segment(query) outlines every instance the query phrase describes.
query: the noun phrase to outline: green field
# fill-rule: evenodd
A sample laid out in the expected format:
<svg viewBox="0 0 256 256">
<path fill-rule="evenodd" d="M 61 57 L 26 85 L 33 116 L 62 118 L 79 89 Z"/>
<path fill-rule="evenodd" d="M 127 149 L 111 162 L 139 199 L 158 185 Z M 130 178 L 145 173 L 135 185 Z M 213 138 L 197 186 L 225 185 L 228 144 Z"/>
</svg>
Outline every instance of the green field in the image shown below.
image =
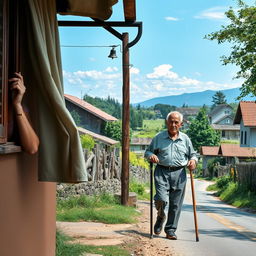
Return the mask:
<svg viewBox="0 0 256 256">
<path fill-rule="evenodd" d="M 164 129 L 165 122 L 164 119 L 158 119 L 154 120 L 143 120 L 143 129 L 142 129 L 138 131 L 133 131 L 133 137 L 147 137 L 151 138 L 155 136 L 158 132 Z"/>
</svg>

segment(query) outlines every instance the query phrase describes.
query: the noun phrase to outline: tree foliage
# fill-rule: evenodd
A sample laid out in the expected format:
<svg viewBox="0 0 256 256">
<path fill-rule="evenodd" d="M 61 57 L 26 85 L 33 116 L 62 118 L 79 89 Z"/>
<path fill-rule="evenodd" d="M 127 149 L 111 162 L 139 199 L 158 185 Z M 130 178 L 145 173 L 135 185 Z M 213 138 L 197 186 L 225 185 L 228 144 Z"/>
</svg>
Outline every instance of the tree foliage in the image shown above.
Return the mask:
<svg viewBox="0 0 256 256">
<path fill-rule="evenodd" d="M 244 78 L 245 80 L 242 85 L 240 94 L 239 99 L 251 94 L 256 96 L 256 28 L 256 6 L 249 6 L 242 1 L 238 0 L 238 5 L 239 9 L 237 10 L 230 8 L 225 14 L 229 20 L 230 24 L 223 26 L 221 30 L 212 33 L 207 35 L 206 38 L 212 40 L 217 40 L 219 44 L 226 42 L 231 43 L 231 52 L 229 56 L 222 56 L 221 58 L 223 65 L 232 64 L 237 65 L 240 69 L 236 74 L 235 78 Z"/>
<path fill-rule="evenodd" d="M 220 134 L 213 129 L 210 125 L 206 114 L 206 110 L 205 108 L 201 108 L 198 114 L 194 120 L 192 120 L 192 121 L 186 133 L 187 133 L 190 138 L 195 149 L 195 150 L 199 151 L 201 146 L 214 146 L 219 145 L 220 139 Z"/>
<path fill-rule="evenodd" d="M 122 140 L 122 125 L 121 121 L 116 121 L 112 122 L 106 122 L 105 126 L 103 131 L 104 135 L 108 137 L 121 142 Z"/>
<path fill-rule="evenodd" d="M 213 105 L 214 107 L 218 105 L 224 104 L 228 104 L 227 103 L 225 94 L 220 91 L 218 91 L 213 95 L 212 99 Z"/>
<path fill-rule="evenodd" d="M 78 126 L 81 124 L 81 120 L 80 116 L 76 110 L 72 110 L 70 113 L 77 127 Z"/>
<path fill-rule="evenodd" d="M 95 142 L 92 136 L 91 136 L 87 134 L 83 134 L 85 135 L 81 135 L 80 138 L 82 146 L 82 148 L 88 149 L 90 151 L 94 148 Z"/>
<path fill-rule="evenodd" d="M 164 118 L 165 119 L 168 113 L 177 109 L 175 108 L 177 107 L 166 104 L 157 104 L 154 106 L 154 110 L 159 110 L 161 112 L 162 118 Z"/>
</svg>

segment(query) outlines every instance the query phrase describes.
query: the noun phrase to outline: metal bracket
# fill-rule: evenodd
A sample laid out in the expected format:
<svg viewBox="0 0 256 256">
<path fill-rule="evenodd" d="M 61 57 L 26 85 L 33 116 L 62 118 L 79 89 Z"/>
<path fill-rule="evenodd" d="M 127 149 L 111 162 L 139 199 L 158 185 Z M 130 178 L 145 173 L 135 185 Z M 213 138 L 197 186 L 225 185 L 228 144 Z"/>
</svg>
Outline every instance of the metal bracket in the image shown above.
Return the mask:
<svg viewBox="0 0 256 256">
<path fill-rule="evenodd" d="M 140 39 L 142 35 L 142 22 L 127 22 L 129 21 L 121 22 L 116 22 L 118 21 L 111 22 L 107 22 L 96 19 L 92 19 L 95 21 L 58 21 L 58 25 L 60 26 L 67 27 L 73 26 L 74 27 L 102 27 L 115 36 L 119 39 L 122 40 L 122 34 L 117 31 L 112 27 L 136 27 L 138 28 L 138 32 L 134 40 L 127 44 L 129 48 L 135 45 Z"/>
</svg>

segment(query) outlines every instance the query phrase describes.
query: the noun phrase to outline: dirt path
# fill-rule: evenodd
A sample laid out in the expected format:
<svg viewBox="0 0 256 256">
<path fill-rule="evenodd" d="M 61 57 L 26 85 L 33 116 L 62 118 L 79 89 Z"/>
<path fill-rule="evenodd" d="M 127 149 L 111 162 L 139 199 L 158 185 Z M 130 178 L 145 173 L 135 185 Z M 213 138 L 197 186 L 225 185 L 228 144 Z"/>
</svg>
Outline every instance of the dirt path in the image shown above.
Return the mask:
<svg viewBox="0 0 256 256">
<path fill-rule="evenodd" d="M 149 214 L 149 202 L 139 201 L 138 204 L 138 210 L 142 213 L 137 224 L 107 224 L 91 222 L 57 222 L 57 228 L 61 230 L 66 234 L 74 238 L 76 243 L 101 246 L 106 245 L 118 245 L 129 250 L 133 256 L 178 256 L 179 254 L 174 252 L 172 248 L 168 247 L 166 242 L 168 241 L 163 236 L 155 237 L 152 239 L 150 239 L 149 230 L 150 221 Z"/>
</svg>

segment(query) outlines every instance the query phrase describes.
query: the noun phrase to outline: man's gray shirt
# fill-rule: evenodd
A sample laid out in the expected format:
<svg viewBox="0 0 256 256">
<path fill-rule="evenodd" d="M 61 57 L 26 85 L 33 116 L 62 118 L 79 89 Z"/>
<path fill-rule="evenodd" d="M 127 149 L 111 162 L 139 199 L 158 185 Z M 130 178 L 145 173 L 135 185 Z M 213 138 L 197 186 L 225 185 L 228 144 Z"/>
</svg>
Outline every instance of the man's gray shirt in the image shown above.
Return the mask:
<svg viewBox="0 0 256 256">
<path fill-rule="evenodd" d="M 175 166 L 177 167 L 182 166 L 186 166 L 189 160 L 193 159 L 197 161 L 196 153 L 193 148 L 191 141 L 187 135 L 179 131 L 178 137 L 176 140 L 172 140 L 169 135 L 168 131 L 164 131 L 157 134 L 153 139 L 151 143 L 147 149 L 145 153 L 145 158 L 149 159 L 150 155 L 156 154 L 159 160 L 159 165 L 168 166 Z"/>
</svg>

